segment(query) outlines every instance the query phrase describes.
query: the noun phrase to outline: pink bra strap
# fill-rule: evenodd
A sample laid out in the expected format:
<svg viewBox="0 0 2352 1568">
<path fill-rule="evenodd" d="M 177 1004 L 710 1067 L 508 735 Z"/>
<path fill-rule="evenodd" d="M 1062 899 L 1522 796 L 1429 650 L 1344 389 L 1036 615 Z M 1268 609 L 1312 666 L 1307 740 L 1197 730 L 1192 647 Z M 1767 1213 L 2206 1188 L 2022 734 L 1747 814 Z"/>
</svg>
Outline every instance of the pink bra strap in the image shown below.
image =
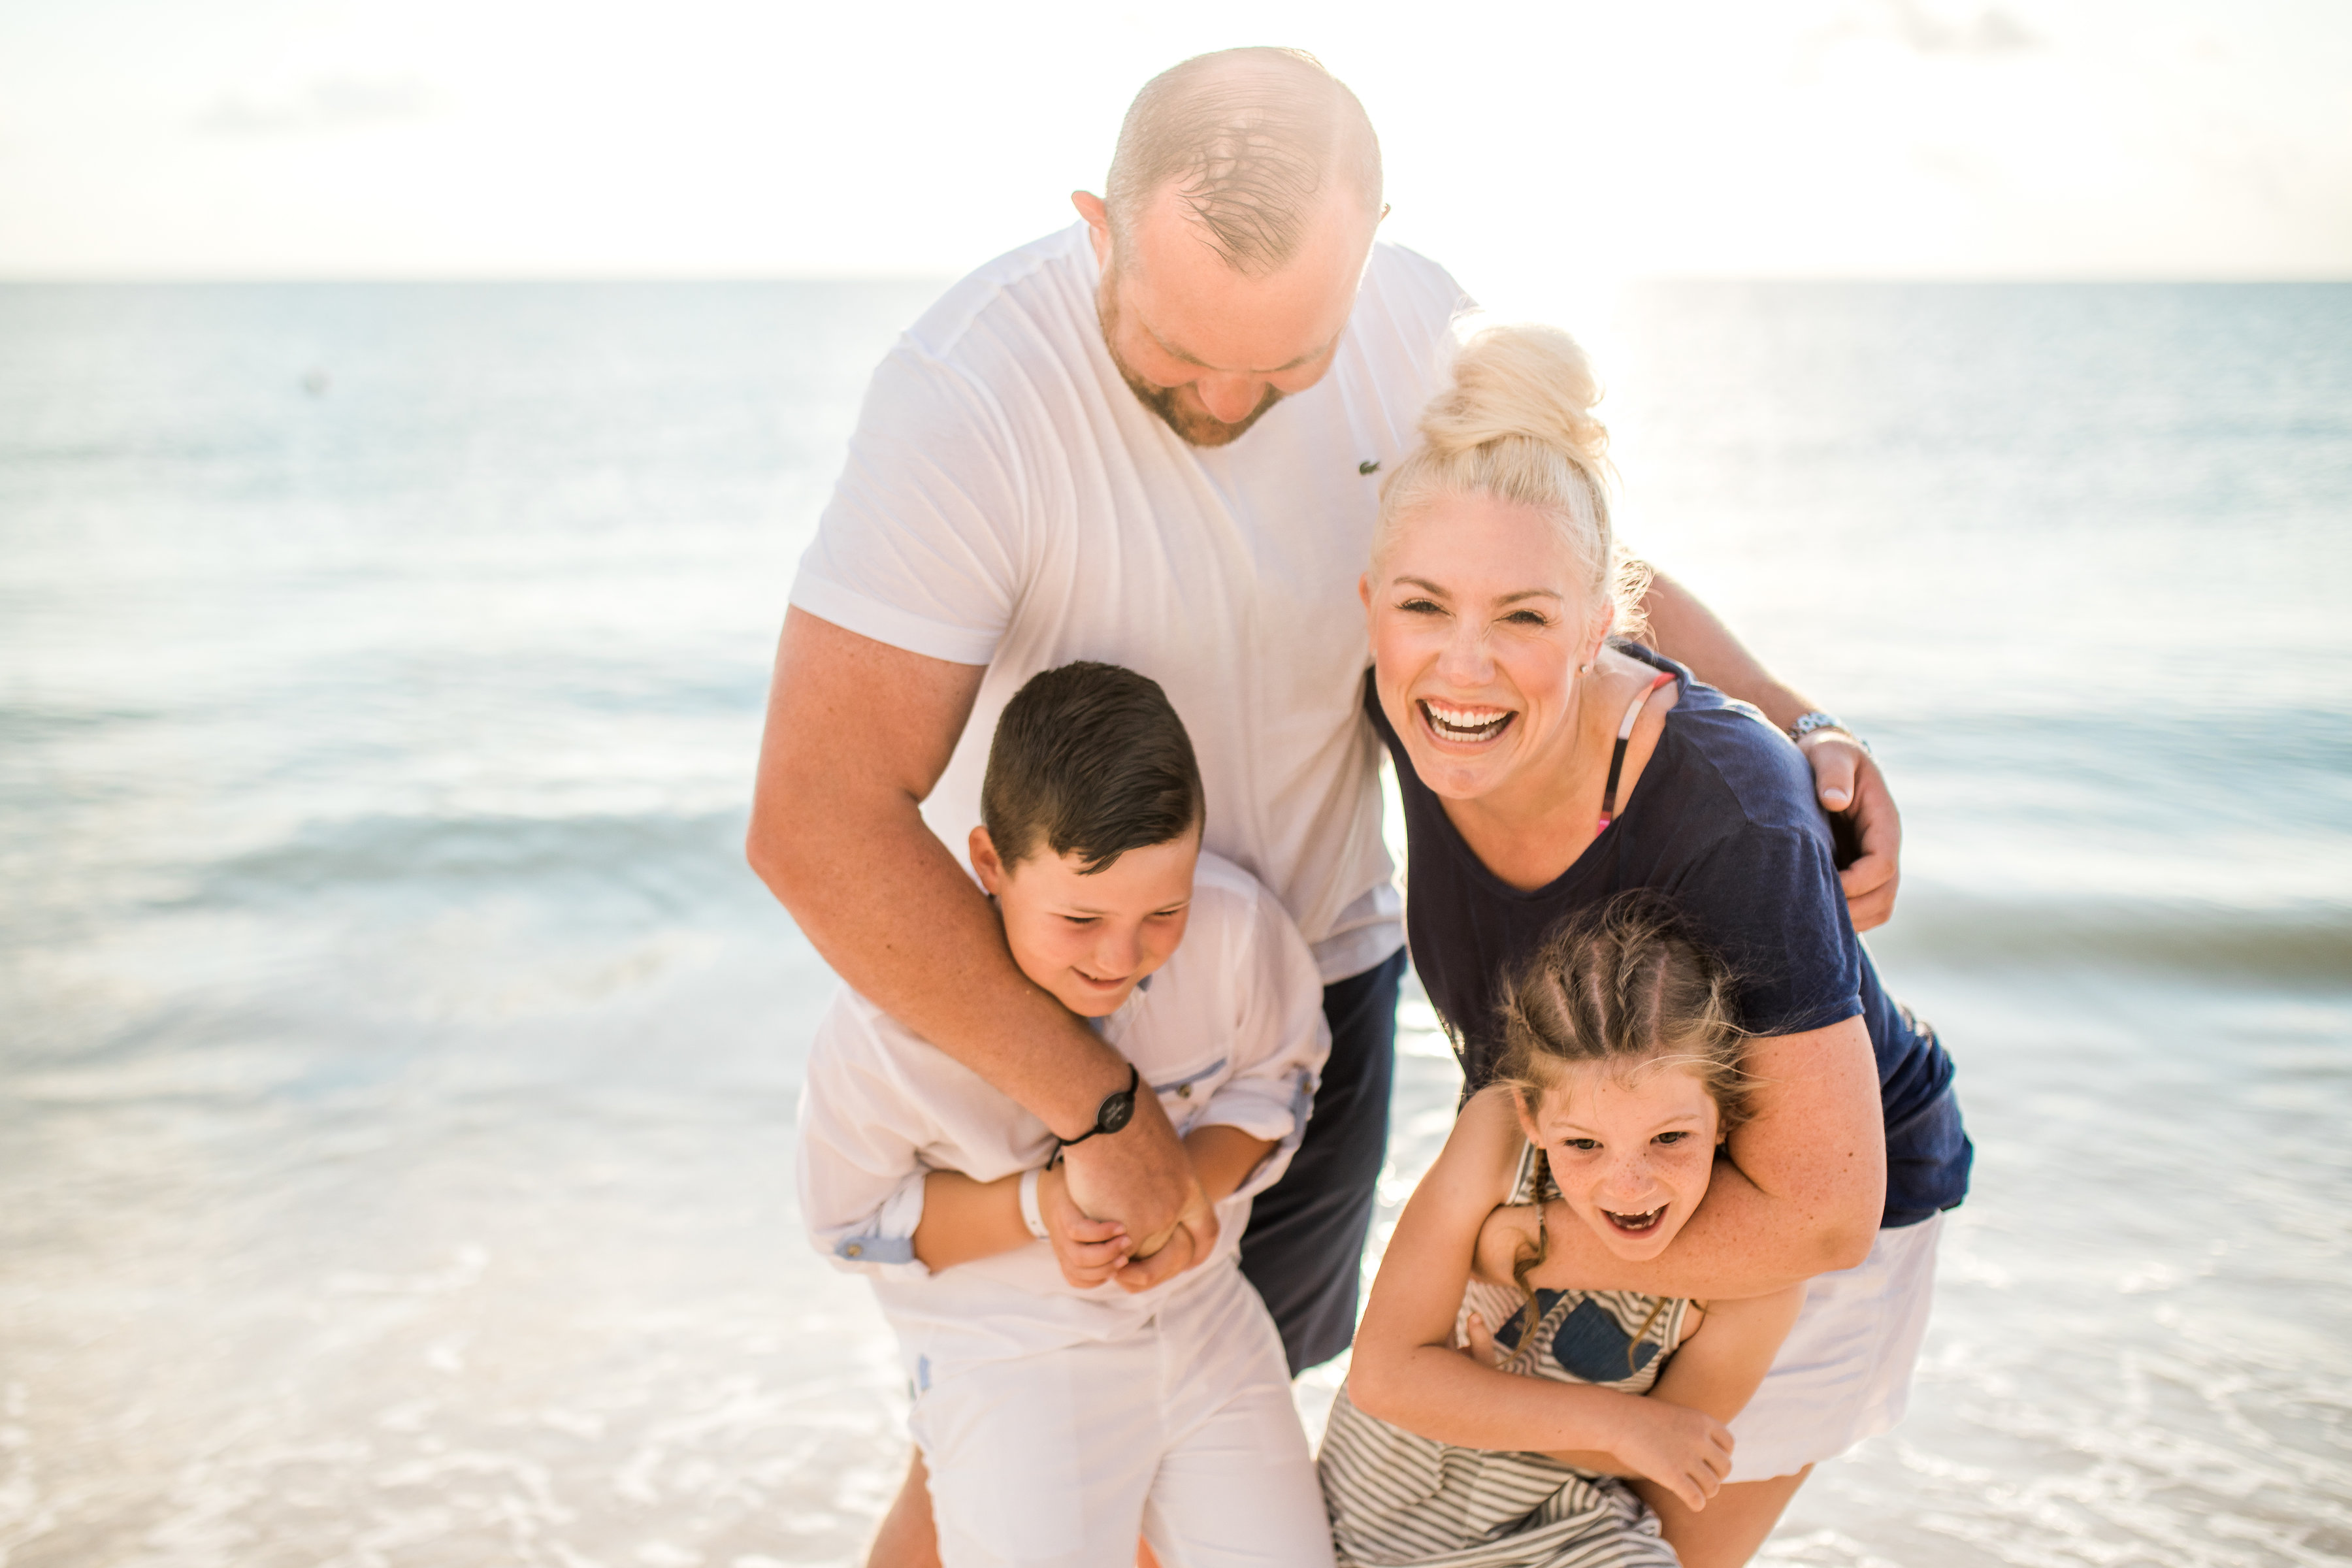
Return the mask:
<svg viewBox="0 0 2352 1568">
<path fill-rule="evenodd" d="M 1641 713 L 1653 693 L 1676 678 L 1670 672 L 1661 672 L 1636 696 L 1627 709 L 1617 735 L 1604 787 L 1604 798 L 1596 833 L 1607 829 L 1616 815 L 1616 791 L 1630 738 Z"/>
</svg>

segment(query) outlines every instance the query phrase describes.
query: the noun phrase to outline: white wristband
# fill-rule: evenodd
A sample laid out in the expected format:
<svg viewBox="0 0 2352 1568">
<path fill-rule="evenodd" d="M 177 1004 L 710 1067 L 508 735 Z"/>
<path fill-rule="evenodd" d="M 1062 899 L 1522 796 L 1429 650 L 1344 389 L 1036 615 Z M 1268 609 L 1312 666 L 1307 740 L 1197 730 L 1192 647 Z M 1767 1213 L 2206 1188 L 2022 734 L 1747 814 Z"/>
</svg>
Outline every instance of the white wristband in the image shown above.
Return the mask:
<svg viewBox="0 0 2352 1568">
<path fill-rule="evenodd" d="M 1042 1170 L 1034 1168 L 1024 1173 L 1018 1190 L 1020 1212 L 1024 1224 L 1030 1234 L 1037 1239 L 1048 1239 L 1049 1233 L 1043 1220 L 1038 1203 L 1037 1191 Z"/>
</svg>

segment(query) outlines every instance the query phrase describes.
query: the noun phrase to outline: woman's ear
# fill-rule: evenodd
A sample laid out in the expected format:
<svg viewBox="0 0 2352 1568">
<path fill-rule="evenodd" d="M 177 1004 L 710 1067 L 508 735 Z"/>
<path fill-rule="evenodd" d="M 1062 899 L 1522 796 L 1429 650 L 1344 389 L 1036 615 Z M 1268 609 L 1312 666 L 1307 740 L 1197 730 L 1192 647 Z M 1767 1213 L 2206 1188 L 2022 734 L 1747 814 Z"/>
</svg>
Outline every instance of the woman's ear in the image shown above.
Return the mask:
<svg viewBox="0 0 2352 1568">
<path fill-rule="evenodd" d="M 992 897 L 999 894 L 1005 877 L 1005 869 L 985 826 L 976 826 L 971 831 L 968 846 L 971 861 L 986 892 Z"/>
<path fill-rule="evenodd" d="M 1359 584 L 1359 594 L 1360 599 L 1369 614 L 1370 607 L 1372 586 L 1370 572 L 1360 574 Z"/>
<path fill-rule="evenodd" d="M 1617 604 L 1612 599 L 1604 604 L 1598 626 L 1592 637 L 1591 646 L 1586 656 L 1586 663 L 1596 663 L 1614 626 L 1618 613 Z"/>
</svg>

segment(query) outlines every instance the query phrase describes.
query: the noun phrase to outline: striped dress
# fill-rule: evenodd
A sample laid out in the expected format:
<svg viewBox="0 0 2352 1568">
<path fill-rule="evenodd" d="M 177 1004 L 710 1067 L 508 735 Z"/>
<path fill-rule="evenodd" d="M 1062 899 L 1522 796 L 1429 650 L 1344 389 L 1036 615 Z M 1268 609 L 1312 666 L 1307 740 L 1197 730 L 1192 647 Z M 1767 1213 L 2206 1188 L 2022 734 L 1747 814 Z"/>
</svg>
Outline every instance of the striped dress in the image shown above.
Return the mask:
<svg viewBox="0 0 2352 1568">
<path fill-rule="evenodd" d="M 1674 1568 L 1678 1559 L 1660 1536 L 1657 1518 L 1622 1480 L 1578 1470 L 1529 1452 L 1487 1452 L 1419 1436 L 1359 1411 L 1343 1389 L 1335 1402 L 1318 1463 L 1340 1568 Z M 1507 1325 L 1496 1334 L 1505 1371 L 1641 1394 L 1655 1384 L 1666 1349 L 1679 1341 L 1688 1301 L 1622 1292 L 1538 1291 L 1538 1323 L 1528 1333 L 1518 1291 L 1473 1280 L 1462 1310 Z M 1524 1165 L 1518 1203 L 1532 1199 L 1531 1163 Z"/>
</svg>

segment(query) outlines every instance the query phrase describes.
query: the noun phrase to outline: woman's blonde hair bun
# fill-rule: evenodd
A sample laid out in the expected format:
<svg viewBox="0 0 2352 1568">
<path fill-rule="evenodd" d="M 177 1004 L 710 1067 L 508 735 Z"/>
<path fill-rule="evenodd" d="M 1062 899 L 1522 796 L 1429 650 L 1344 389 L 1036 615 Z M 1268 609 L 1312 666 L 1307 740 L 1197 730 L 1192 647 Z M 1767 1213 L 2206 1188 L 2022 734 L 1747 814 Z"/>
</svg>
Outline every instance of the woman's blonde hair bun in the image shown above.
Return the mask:
<svg viewBox="0 0 2352 1568">
<path fill-rule="evenodd" d="M 1418 427 L 1433 456 L 1449 457 L 1521 438 L 1555 449 L 1584 468 L 1597 488 L 1607 468 L 1607 429 L 1592 413 L 1602 394 L 1583 347 L 1566 331 L 1542 324 L 1492 325 L 1472 331 L 1462 342 L 1452 365 L 1452 384 L 1426 407 Z"/>
<path fill-rule="evenodd" d="M 1638 606 L 1648 586 L 1646 571 L 1622 554 L 1612 531 L 1609 502 L 1608 430 L 1593 412 L 1602 395 L 1586 352 L 1570 334 L 1556 327 L 1531 323 L 1485 326 L 1465 331 L 1454 356 L 1448 384 L 1426 406 L 1419 422 L 1422 442 L 1384 482 L 1373 553 L 1375 565 L 1386 556 L 1401 524 L 1446 495 L 1486 494 L 1538 509 L 1555 522 L 1591 595 L 1614 603 L 1618 635 L 1638 636 Z"/>
</svg>

